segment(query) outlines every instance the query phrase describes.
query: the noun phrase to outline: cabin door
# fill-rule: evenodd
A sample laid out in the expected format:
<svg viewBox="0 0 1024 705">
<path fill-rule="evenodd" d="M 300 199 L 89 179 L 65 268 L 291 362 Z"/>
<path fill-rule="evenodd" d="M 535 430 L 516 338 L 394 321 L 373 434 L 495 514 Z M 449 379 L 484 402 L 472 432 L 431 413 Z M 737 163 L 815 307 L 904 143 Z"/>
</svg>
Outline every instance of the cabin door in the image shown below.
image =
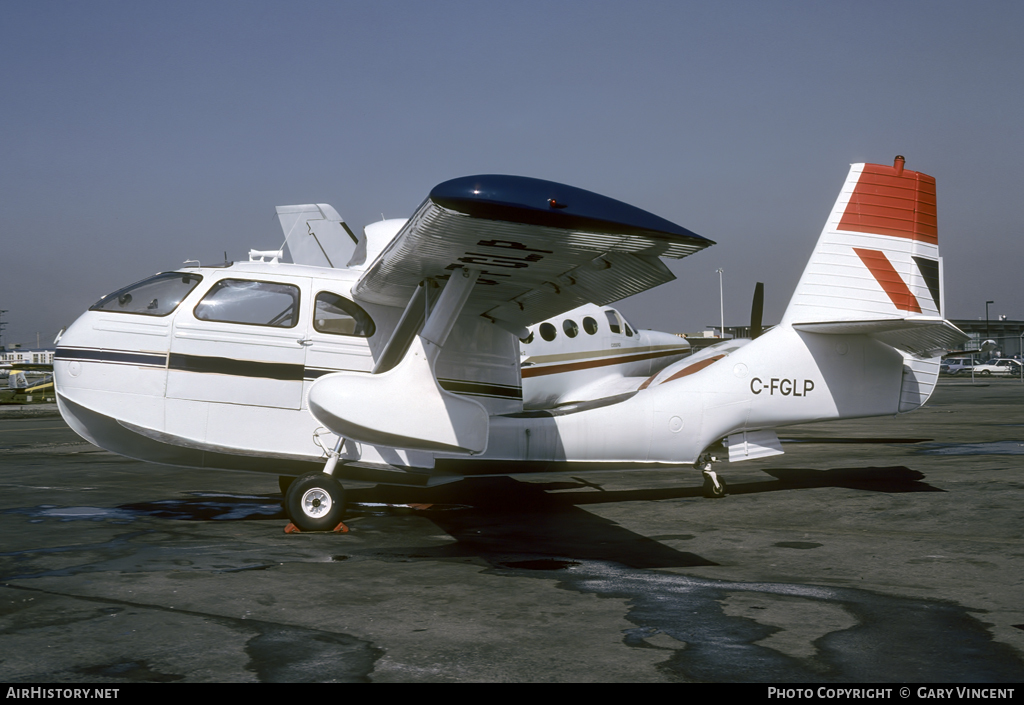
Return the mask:
<svg viewBox="0 0 1024 705">
<path fill-rule="evenodd" d="M 358 304 L 351 299 L 335 292 L 327 283 L 314 281 L 313 311 L 308 332 L 308 340 L 305 360 L 306 394 L 310 385 L 323 375 L 341 371 L 372 372 L 374 364 L 371 342 L 376 340 L 376 324 L 371 316 Z"/>
<path fill-rule="evenodd" d="M 175 317 L 168 367 L 167 398 L 298 410 L 302 406 L 304 370 L 311 304 L 309 278 L 266 275 L 247 276 L 240 271 L 238 276 L 216 280 L 192 310 L 182 310 Z"/>
</svg>

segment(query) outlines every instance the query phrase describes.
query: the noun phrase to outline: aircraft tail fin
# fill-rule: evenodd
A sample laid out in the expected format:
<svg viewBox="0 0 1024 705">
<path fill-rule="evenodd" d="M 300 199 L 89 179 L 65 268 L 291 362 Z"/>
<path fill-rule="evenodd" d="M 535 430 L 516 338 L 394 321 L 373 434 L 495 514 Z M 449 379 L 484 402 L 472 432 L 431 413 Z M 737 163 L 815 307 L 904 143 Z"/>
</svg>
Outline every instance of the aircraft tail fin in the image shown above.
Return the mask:
<svg viewBox="0 0 1024 705">
<path fill-rule="evenodd" d="M 918 317 L 941 318 L 943 309 L 942 267 L 938 248 L 935 179 L 929 175 L 904 169 L 904 157 L 898 155 L 893 166 L 854 163 L 783 318 L 784 323 L 794 324 L 851 321 L 912 319 Z"/>
</svg>

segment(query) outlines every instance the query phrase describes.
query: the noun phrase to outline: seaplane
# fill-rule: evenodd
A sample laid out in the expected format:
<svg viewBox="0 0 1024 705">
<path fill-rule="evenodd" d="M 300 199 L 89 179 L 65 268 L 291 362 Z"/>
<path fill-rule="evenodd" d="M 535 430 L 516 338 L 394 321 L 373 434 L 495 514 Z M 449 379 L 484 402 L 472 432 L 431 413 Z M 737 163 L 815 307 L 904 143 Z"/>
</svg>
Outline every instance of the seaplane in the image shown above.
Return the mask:
<svg viewBox="0 0 1024 705">
<path fill-rule="evenodd" d="M 458 178 L 436 185 L 410 218 L 373 222 L 358 236 L 329 204 L 277 207 L 285 241 L 279 250 L 251 250 L 248 261 L 184 265 L 105 295 L 70 326 L 57 341 L 54 372 L 59 410 L 70 426 L 90 443 L 126 456 L 164 465 L 241 469 L 279 474 L 288 518 L 303 532 L 338 528 L 344 512 L 344 481 L 359 480 L 428 486 L 477 475 L 691 467 L 702 473 L 706 496 L 721 497 L 727 489 L 712 464 L 762 458 L 783 452 L 775 429 L 792 424 L 904 413 L 924 405 L 936 386 L 942 351 L 960 346 L 968 337 L 942 317 L 942 267 L 938 249 L 934 177 L 909 170 L 900 156 L 893 165 L 853 164 L 780 323 L 767 330 L 753 321 L 750 339 L 727 339 L 696 352 L 678 335 L 634 329 L 611 304 L 675 278 L 662 259 L 689 257 L 715 242 L 651 213 L 587 190 L 533 178 L 492 174 Z"/>
</svg>

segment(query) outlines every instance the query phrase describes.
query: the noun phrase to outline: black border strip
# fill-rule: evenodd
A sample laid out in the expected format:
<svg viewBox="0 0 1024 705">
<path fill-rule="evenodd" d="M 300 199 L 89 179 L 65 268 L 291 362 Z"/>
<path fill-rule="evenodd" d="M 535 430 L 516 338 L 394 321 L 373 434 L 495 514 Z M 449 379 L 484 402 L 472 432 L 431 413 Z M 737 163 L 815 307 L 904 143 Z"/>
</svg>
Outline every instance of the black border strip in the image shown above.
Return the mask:
<svg viewBox="0 0 1024 705">
<path fill-rule="evenodd" d="M 452 393 L 491 397 L 518 400 L 522 400 L 522 391 L 520 387 L 484 383 L 461 380 L 438 379 L 440 386 L 445 390 Z"/>
<path fill-rule="evenodd" d="M 78 360 L 166 368 L 171 370 L 202 374 L 214 374 L 285 381 L 299 381 L 314 380 L 325 375 L 348 370 L 317 368 L 308 368 L 300 364 L 267 362 L 175 353 L 169 355 L 107 350 L 58 348 L 55 354 L 55 360 Z M 515 400 L 522 400 L 522 387 L 460 380 L 438 379 L 440 387 L 452 393 Z"/>
<path fill-rule="evenodd" d="M 74 360 L 98 362 L 104 362 L 142 366 L 159 367 L 167 367 L 167 354 L 158 354 L 112 350 L 63 348 L 57 347 L 54 356 L 54 360 Z"/>
<path fill-rule="evenodd" d="M 265 362 L 181 354 L 171 352 L 168 361 L 168 369 L 173 370 L 206 374 L 215 374 L 270 379 L 285 381 L 303 381 L 306 369 L 300 364 Z"/>
</svg>

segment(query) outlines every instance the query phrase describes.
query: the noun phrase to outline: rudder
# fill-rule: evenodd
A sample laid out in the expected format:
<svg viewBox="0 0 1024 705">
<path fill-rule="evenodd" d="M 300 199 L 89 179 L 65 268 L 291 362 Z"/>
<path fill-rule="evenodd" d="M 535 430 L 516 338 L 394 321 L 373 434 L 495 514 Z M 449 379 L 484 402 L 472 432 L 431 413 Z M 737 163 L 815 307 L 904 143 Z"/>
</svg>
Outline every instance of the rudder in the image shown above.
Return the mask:
<svg viewBox="0 0 1024 705">
<path fill-rule="evenodd" d="M 783 318 L 783 322 L 793 324 L 818 322 L 905 319 L 916 316 L 942 317 L 941 263 L 938 250 L 935 179 L 929 175 L 904 169 L 904 157 L 897 157 L 893 166 L 862 164 L 853 165 Z"/>
</svg>

